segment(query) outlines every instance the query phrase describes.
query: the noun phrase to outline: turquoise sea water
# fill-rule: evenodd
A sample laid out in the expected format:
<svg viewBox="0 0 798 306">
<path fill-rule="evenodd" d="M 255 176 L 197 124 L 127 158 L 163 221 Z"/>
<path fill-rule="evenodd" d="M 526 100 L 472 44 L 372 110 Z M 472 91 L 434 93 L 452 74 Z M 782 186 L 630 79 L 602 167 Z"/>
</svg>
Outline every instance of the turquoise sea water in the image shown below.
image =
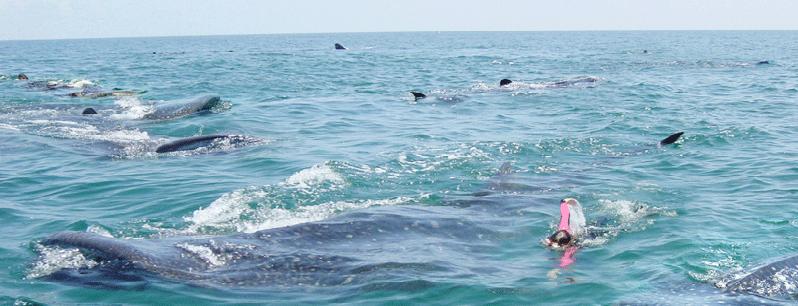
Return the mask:
<svg viewBox="0 0 798 306">
<path fill-rule="evenodd" d="M 193 37 L 0 42 L 0 124 L 0 266 L 0 302 L 175 304 L 271 303 L 339 303 L 508 304 L 774 302 L 750 296 L 725 293 L 712 285 L 761 264 L 798 253 L 798 165 L 798 128 L 798 32 L 521 32 L 517 33 L 387 33 Z M 91 265 L 81 254 L 40 245 L 41 240 L 60 231 L 85 231 L 135 242 L 150 241 L 171 247 L 167 241 L 199 237 L 220 241 L 246 233 L 355 217 L 382 219 L 379 233 L 340 226 L 340 239 L 297 238 L 305 247 L 278 252 L 344 257 L 348 268 L 333 267 L 325 277 L 290 267 L 260 285 L 240 285 L 215 280 L 204 282 L 141 273 L 145 283 L 132 288 L 109 288 L 47 278 L 60 268 Z M 539 244 L 555 228 L 560 198 L 578 198 L 589 221 L 611 226 L 613 230 L 579 250 L 574 263 L 550 278 L 562 255 Z M 210 134 L 243 134 L 263 139 L 257 145 L 156 155 L 148 148 L 167 139 Z M 211 113 L 161 121 L 141 120 L 141 113 L 154 104 L 204 95 L 219 94 L 228 105 Z M 34 81 L 60 80 L 64 84 L 84 80 L 108 90 L 115 88 L 144 92 L 134 97 L 87 99 L 62 96 L 80 89 L 39 90 L 13 78 L 23 71 Z M 196 258 L 220 270 L 234 261 L 192 249 Z M 685 137 L 674 146 L 658 147 L 657 141 L 676 131 L 685 131 Z M 78 114 L 88 105 L 102 110 L 102 121 L 86 121 Z M 514 173 L 497 177 L 501 164 L 511 161 Z M 429 98 L 413 102 L 410 90 L 427 92 Z M 391 225 L 406 219 L 423 230 Z M 497 87 L 502 77 L 516 81 L 508 88 Z M 350 50 L 332 50 L 337 41 Z"/>
</svg>

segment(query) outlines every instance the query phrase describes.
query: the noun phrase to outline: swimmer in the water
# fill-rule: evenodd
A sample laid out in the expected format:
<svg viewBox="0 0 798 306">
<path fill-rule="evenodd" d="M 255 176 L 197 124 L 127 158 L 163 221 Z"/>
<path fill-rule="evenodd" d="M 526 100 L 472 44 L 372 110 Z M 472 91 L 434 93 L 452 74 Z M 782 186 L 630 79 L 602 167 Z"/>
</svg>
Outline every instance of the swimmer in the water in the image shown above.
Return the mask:
<svg viewBox="0 0 798 306">
<path fill-rule="evenodd" d="M 29 79 L 28 76 L 23 73 L 20 73 L 19 75 L 18 73 L 17 80 L 27 80 Z"/>
<path fill-rule="evenodd" d="M 557 231 L 546 239 L 544 240 L 544 244 L 550 247 L 566 250 L 562 258 L 561 258 L 559 267 L 563 269 L 574 262 L 574 255 L 578 247 L 578 240 L 586 235 L 586 220 L 581 206 L 577 200 L 572 198 L 567 198 L 560 201 L 560 210 L 561 216 Z M 554 269 L 548 273 L 549 278 L 555 279 L 559 273 L 559 269 Z"/>
</svg>

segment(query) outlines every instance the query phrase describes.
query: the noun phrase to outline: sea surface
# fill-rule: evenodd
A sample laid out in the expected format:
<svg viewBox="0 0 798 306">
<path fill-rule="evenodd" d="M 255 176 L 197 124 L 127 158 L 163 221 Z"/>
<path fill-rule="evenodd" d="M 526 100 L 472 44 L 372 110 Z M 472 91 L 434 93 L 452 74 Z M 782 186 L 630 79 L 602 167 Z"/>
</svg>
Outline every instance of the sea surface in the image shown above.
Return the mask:
<svg viewBox="0 0 798 306">
<path fill-rule="evenodd" d="M 798 32 L 485 32 L 314 34 L 26 41 L 0 41 L 0 247 L 0 303 L 268 304 L 381 303 L 444 304 L 779 303 L 783 301 L 727 292 L 715 285 L 760 265 L 798 252 Z M 78 251 L 42 245 L 41 240 L 61 231 L 89 232 L 133 243 L 199 237 L 220 241 L 241 234 L 353 218 L 378 219 L 368 232 L 338 224 L 334 238 L 298 237 L 306 246 L 294 251 L 337 258 L 348 265 L 345 269 L 328 260 L 331 273 L 321 278 L 305 270 L 285 267 L 278 281 L 241 284 L 219 281 L 200 282 L 143 273 L 143 282 L 131 288 L 50 278 L 57 270 L 97 265 Z M 574 264 L 559 268 L 562 252 L 540 244 L 557 226 L 560 198 L 578 198 L 589 222 L 611 229 L 578 249 Z M 251 145 L 156 154 L 151 147 L 184 136 L 237 133 L 261 140 Z M 155 105 L 207 95 L 220 95 L 226 106 L 211 112 L 167 120 L 144 120 L 141 116 Z M 66 96 L 87 88 L 133 90 L 138 95 L 92 99 Z M 232 265 L 219 255 L 183 246 L 213 267 Z M 675 145 L 657 146 L 659 140 L 681 130 L 686 133 Z M 79 112 L 89 106 L 100 109 L 101 120 L 86 120 Z M 63 88 L 49 90 L 29 84 L 47 80 Z M 425 92 L 428 98 L 415 101 L 409 91 Z M 515 81 L 508 87 L 498 87 L 503 77 Z M 510 172 L 499 172 L 505 161 L 511 164 Z M 412 226 L 391 226 L 410 219 Z M 333 50 L 336 41 L 349 50 Z M 15 80 L 23 72 L 30 80 Z"/>
</svg>

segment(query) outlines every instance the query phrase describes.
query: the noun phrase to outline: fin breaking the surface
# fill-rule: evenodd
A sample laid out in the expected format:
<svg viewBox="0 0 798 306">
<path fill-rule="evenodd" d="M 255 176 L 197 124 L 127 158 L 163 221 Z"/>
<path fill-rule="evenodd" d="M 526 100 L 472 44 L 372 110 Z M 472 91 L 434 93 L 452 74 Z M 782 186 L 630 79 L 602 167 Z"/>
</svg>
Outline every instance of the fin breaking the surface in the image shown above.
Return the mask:
<svg viewBox="0 0 798 306">
<path fill-rule="evenodd" d="M 670 135 L 664 139 L 659 142 L 660 145 L 667 145 L 672 144 L 679 140 L 684 133 L 685 132 L 679 132 Z"/>
</svg>

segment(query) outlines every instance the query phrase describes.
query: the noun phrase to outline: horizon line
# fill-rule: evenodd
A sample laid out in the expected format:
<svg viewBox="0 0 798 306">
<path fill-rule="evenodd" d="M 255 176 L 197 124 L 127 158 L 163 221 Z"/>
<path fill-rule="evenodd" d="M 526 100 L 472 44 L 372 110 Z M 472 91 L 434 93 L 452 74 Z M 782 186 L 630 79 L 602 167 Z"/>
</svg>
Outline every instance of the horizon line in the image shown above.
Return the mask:
<svg viewBox="0 0 798 306">
<path fill-rule="evenodd" d="M 504 32 L 513 33 L 571 32 L 783 32 L 798 31 L 798 29 L 631 29 L 602 29 L 600 30 L 428 30 L 406 31 L 361 31 L 339 32 L 286 32 L 262 33 L 211 34 L 181 35 L 183 34 L 169 35 L 141 36 L 111 36 L 89 37 L 61 38 L 43 38 L 21 39 L 0 39 L 0 42 L 46 41 L 76 40 L 126 39 L 147 38 L 179 38 L 202 37 L 241 36 L 258 36 L 281 35 L 309 35 L 332 34 L 368 34 L 391 33 L 492 33 L 497 33 Z"/>
</svg>

